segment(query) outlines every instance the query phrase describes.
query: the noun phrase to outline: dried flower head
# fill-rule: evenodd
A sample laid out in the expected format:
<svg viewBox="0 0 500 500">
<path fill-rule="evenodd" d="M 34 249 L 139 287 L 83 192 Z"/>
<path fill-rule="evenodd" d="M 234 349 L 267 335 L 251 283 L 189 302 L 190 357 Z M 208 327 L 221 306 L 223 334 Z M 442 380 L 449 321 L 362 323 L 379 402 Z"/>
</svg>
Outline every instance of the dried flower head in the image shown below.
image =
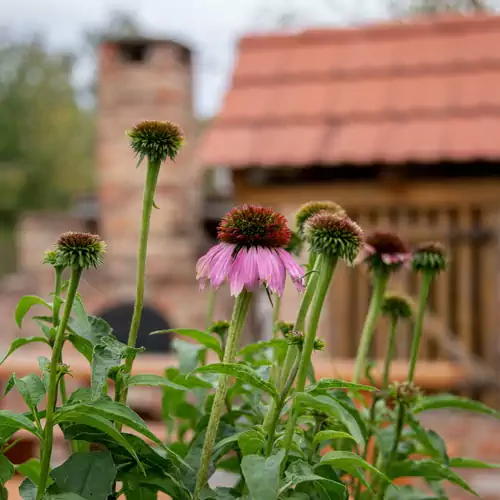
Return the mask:
<svg viewBox="0 0 500 500">
<path fill-rule="evenodd" d="M 230 322 L 226 320 L 221 320 L 219 321 L 213 322 L 213 323 L 209 329 L 210 332 L 215 334 L 222 338 L 224 338 L 226 335 L 228 331 L 230 326 Z"/>
<path fill-rule="evenodd" d="M 291 231 L 291 235 L 290 240 L 288 244 L 285 249 L 293 256 L 298 257 L 301 253 L 303 245 L 303 241 L 301 237 L 299 236 L 297 232 L 293 231 Z"/>
<path fill-rule="evenodd" d="M 409 382 L 395 382 L 389 386 L 389 396 L 392 401 L 406 406 L 410 406 L 416 402 L 422 394 L 420 390 L 413 382 Z"/>
<path fill-rule="evenodd" d="M 279 322 L 276 322 L 274 327 L 276 331 L 281 332 L 281 333 L 285 338 L 294 328 L 294 324 L 290 322 L 281 321 L 277 321 Z"/>
<path fill-rule="evenodd" d="M 365 244 L 356 261 L 356 263 L 366 262 L 369 268 L 376 271 L 380 270 L 389 271 L 394 271 L 410 261 L 411 255 L 406 245 L 397 234 L 389 232 L 375 232 L 370 234 L 366 237 Z"/>
<path fill-rule="evenodd" d="M 101 240 L 99 236 L 88 233 L 72 232 L 67 232 L 60 236 L 56 246 L 58 261 L 63 267 L 78 267 L 83 269 L 96 268 L 102 263 L 103 256 L 106 251 L 106 244 Z"/>
<path fill-rule="evenodd" d="M 363 241 L 363 232 L 361 228 L 345 214 L 334 214 L 323 211 L 309 218 L 305 225 L 305 233 L 310 244 L 312 251 L 317 254 L 325 254 L 343 259 L 351 265 L 359 251 Z"/>
<path fill-rule="evenodd" d="M 271 247 L 286 247 L 290 242 L 291 236 L 291 232 L 287 225 L 285 217 L 269 208 L 249 205 L 233 208 L 221 221 L 218 227 L 218 237 L 220 241 L 236 245 L 239 247 L 250 247 L 254 246 Z"/>
<path fill-rule="evenodd" d="M 218 236 L 220 243 L 211 248 L 197 263 L 197 276 L 202 288 L 208 280 L 214 288 L 220 287 L 225 281 L 229 281 L 232 295 L 237 296 L 244 290 L 253 291 L 263 284 L 273 293 L 279 296 L 283 294 L 287 272 L 298 290 L 302 291 L 304 287 L 304 272 L 285 248 L 290 242 L 291 233 L 284 216 L 268 208 L 245 205 L 233 209 L 223 218 L 218 228 Z"/>
<path fill-rule="evenodd" d="M 447 266 L 447 257 L 445 247 L 437 242 L 428 242 L 420 245 L 414 250 L 412 260 L 412 267 L 415 272 L 428 271 L 437 274 L 445 270 Z"/>
<path fill-rule="evenodd" d="M 325 348 L 325 344 L 323 340 L 316 338 L 314 341 L 313 349 L 319 351 L 323 351 Z"/>
<path fill-rule="evenodd" d="M 303 332 L 293 330 L 289 332 L 285 335 L 285 336 L 287 340 L 290 345 L 295 345 L 301 347 L 303 344 L 305 336 Z"/>
<path fill-rule="evenodd" d="M 131 147 L 139 158 L 139 163 L 147 156 L 151 162 L 162 162 L 169 158 L 173 161 L 178 153 L 184 142 L 184 137 L 181 128 L 175 124 L 168 121 L 147 120 L 139 123 L 132 129 L 126 132 L 130 139 Z"/>
<path fill-rule="evenodd" d="M 318 213 L 324 211 L 335 214 L 345 214 L 344 209 L 339 205 L 333 202 L 329 201 L 311 201 L 306 203 L 301 206 L 296 214 L 295 221 L 298 234 L 300 237 L 304 237 L 304 228 L 305 224 L 309 218 Z"/>
<path fill-rule="evenodd" d="M 413 312 L 415 308 L 414 304 L 411 298 L 405 295 L 392 292 L 387 292 L 384 298 L 381 308 L 381 312 L 384 316 L 396 319 L 411 319 L 413 316 Z"/>
</svg>

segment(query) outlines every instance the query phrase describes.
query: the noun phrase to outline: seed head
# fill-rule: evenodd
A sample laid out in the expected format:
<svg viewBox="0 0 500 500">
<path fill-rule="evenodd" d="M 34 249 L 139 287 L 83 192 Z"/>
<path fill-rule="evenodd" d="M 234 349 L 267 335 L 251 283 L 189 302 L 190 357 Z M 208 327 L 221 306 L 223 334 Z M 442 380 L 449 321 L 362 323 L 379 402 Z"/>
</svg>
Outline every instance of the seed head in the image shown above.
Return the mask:
<svg viewBox="0 0 500 500">
<path fill-rule="evenodd" d="M 286 338 L 289 333 L 293 331 L 294 327 L 294 324 L 289 322 L 279 321 L 275 323 L 275 331 L 281 332 L 282 335 Z"/>
<path fill-rule="evenodd" d="M 218 227 L 218 239 L 223 242 L 237 245 L 237 247 L 249 247 L 258 246 L 271 248 L 280 247 L 285 247 L 289 244 L 291 237 L 291 232 L 287 224 L 285 217 L 269 208 L 249 205 L 242 205 L 244 206 L 234 208 L 224 216 Z"/>
<path fill-rule="evenodd" d="M 406 406 L 410 406 L 414 404 L 418 399 L 421 395 L 420 389 L 412 382 L 396 382 L 391 384 L 389 388 L 389 395 L 391 399 L 395 402 Z"/>
<path fill-rule="evenodd" d="M 293 231 L 291 231 L 291 235 L 290 240 L 288 244 L 285 249 L 292 255 L 296 257 L 298 257 L 300 254 L 302 250 L 303 245 L 303 241 L 301 237 L 299 236 L 297 232 Z"/>
<path fill-rule="evenodd" d="M 361 260 L 367 263 L 368 267 L 372 270 L 377 271 L 394 271 L 398 269 L 404 264 L 410 260 L 411 256 L 406 245 L 399 236 L 391 232 L 375 232 L 370 234 L 366 237 L 364 249 L 360 254 L 362 256 Z"/>
<path fill-rule="evenodd" d="M 310 217 L 322 211 L 324 211 L 335 214 L 345 214 L 344 209 L 339 205 L 333 202 L 329 201 L 311 201 L 306 203 L 301 206 L 296 214 L 295 221 L 298 234 L 303 238 L 304 236 L 304 228 L 305 224 Z"/>
<path fill-rule="evenodd" d="M 345 214 L 334 214 L 323 211 L 309 218 L 306 223 L 304 230 L 313 252 L 317 254 L 326 254 L 333 257 L 344 259 L 347 263 L 352 264 L 359 251 L 363 241 L 363 232 L 361 228 Z"/>
<path fill-rule="evenodd" d="M 220 338 L 224 338 L 226 335 L 228 331 L 230 326 L 230 322 L 225 320 L 221 320 L 221 321 L 214 322 L 209 329 L 210 332 L 215 334 L 219 336 Z"/>
<path fill-rule="evenodd" d="M 413 253 L 412 262 L 412 267 L 415 272 L 419 272 L 426 271 L 438 274 L 446 269 L 447 265 L 447 258 L 444 246 L 437 242 L 428 242 L 430 243 L 425 243 L 418 246 Z"/>
<path fill-rule="evenodd" d="M 153 162 L 164 162 L 167 158 L 174 160 L 178 153 L 184 142 L 183 132 L 178 125 L 168 121 L 146 120 L 139 123 L 132 129 L 126 132 L 130 139 L 130 144 L 133 150 L 139 158 L 139 163 L 146 157 Z"/>
<path fill-rule="evenodd" d="M 396 319 L 411 319 L 413 316 L 414 304 L 411 298 L 405 295 L 392 292 L 388 292 L 385 296 L 381 308 L 382 315 Z"/>
<path fill-rule="evenodd" d="M 66 267 L 78 267 L 82 269 L 97 268 L 102 262 L 103 255 L 106 251 L 106 244 L 101 240 L 99 236 L 87 233 L 72 232 L 68 232 L 61 235 L 56 245 L 56 249 L 59 265 Z"/>
</svg>

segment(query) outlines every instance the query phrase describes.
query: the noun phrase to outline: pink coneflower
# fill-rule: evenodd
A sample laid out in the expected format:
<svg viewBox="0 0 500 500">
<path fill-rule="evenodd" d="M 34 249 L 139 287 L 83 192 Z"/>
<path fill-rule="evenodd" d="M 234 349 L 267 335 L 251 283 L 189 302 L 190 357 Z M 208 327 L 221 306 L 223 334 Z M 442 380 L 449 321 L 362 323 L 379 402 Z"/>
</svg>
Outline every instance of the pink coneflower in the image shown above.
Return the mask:
<svg viewBox="0 0 500 500">
<path fill-rule="evenodd" d="M 200 258 L 196 266 L 197 278 L 203 287 L 208 280 L 215 289 L 228 280 L 233 297 L 238 295 L 244 290 L 253 291 L 261 285 L 265 285 L 273 293 L 279 296 L 283 294 L 287 271 L 300 292 L 303 288 L 303 271 L 290 254 L 284 249 L 289 243 L 291 236 L 285 217 L 267 208 L 246 205 L 232 209 L 221 221 L 218 228 L 218 238 L 220 242 L 209 250 L 207 254 Z"/>
<path fill-rule="evenodd" d="M 395 270 L 401 266 L 410 262 L 412 255 L 404 242 L 396 234 L 388 232 L 375 232 L 366 237 L 365 243 L 356 260 L 355 265 L 365 261 L 371 268 L 376 268 L 382 266 L 386 266 L 391 269 Z"/>
</svg>

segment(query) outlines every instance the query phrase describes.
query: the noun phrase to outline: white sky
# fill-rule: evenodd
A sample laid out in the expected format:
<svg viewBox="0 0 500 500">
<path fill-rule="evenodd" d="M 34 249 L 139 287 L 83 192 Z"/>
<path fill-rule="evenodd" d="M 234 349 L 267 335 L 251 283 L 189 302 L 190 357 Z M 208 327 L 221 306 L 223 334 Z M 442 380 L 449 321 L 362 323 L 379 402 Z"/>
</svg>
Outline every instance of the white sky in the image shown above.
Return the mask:
<svg viewBox="0 0 500 500">
<path fill-rule="evenodd" d="M 173 37 L 188 44 L 195 52 L 196 104 L 201 115 L 211 115 L 216 111 L 230 76 L 235 42 L 241 34 L 250 31 L 266 31 L 276 29 L 282 16 L 294 12 L 293 27 L 304 27 L 314 25 L 334 25 L 375 20 L 386 15 L 386 0 L 0 0 L 0 31 L 16 37 L 27 36 L 35 32 L 41 33 L 51 47 L 78 51 L 82 45 L 83 33 L 87 30 L 106 25 L 111 12 L 119 10 L 131 12 L 147 35 L 163 37 Z M 86 63 L 77 71 L 77 78 L 84 81 L 94 69 Z"/>
</svg>

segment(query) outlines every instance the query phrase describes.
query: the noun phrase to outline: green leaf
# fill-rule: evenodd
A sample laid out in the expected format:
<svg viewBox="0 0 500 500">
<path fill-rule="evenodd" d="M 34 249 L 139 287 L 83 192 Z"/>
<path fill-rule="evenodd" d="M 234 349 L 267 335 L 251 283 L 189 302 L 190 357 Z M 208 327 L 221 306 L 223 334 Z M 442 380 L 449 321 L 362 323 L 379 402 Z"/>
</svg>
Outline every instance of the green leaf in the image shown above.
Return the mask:
<svg viewBox="0 0 500 500">
<path fill-rule="evenodd" d="M 206 347 L 194 344 L 176 338 L 171 342 L 174 349 L 178 354 L 180 372 L 184 374 L 192 372 L 198 365 L 200 360 L 200 355 L 204 352 L 206 352 Z"/>
<path fill-rule="evenodd" d="M 153 332 L 149 335 L 152 335 L 174 333 L 192 338 L 205 347 L 212 350 L 218 354 L 219 359 L 223 359 L 223 350 L 220 343 L 217 338 L 206 332 L 194 329 L 170 329 L 168 330 L 162 330 Z"/>
<path fill-rule="evenodd" d="M 376 468 L 354 453 L 347 451 L 332 451 L 327 453 L 321 458 L 320 463 L 322 465 L 328 464 L 334 468 L 344 470 L 351 474 L 356 470 L 360 468 L 368 470 L 382 479 L 390 483 L 391 481 L 381 472 Z"/>
<path fill-rule="evenodd" d="M 0 410 L 0 427 L 6 426 L 10 428 L 22 429 L 26 430 L 40 439 L 42 438 L 32 421 L 23 415 L 12 412 L 8 410 Z"/>
<path fill-rule="evenodd" d="M 238 357 L 244 357 L 255 354 L 264 350 L 272 348 L 282 348 L 288 346 L 288 340 L 280 338 L 267 340 L 263 341 L 260 341 L 256 343 L 248 344 L 238 351 L 236 355 Z"/>
<path fill-rule="evenodd" d="M 40 472 L 40 466 L 41 468 L 40 461 L 37 459 L 31 458 L 25 462 L 16 466 L 16 471 L 20 474 L 30 479 L 34 484 L 38 484 L 39 480 Z M 48 481 L 48 486 L 52 485 L 52 480 L 49 476 Z"/>
<path fill-rule="evenodd" d="M 108 374 L 110 369 L 120 366 L 123 359 L 133 355 L 135 356 L 136 350 L 120 342 L 112 336 L 110 335 L 101 338 L 100 342 L 94 346 L 91 371 L 91 376 L 92 398 L 96 399 L 100 397 L 106 384 Z"/>
<path fill-rule="evenodd" d="M 389 478 L 394 479 L 400 477 L 423 477 L 429 481 L 447 480 L 469 492 L 477 496 L 479 495 L 457 474 L 447 466 L 432 459 L 424 459 L 420 460 L 405 460 L 392 463 L 388 472 Z"/>
<path fill-rule="evenodd" d="M 158 375 L 150 374 L 146 374 L 144 375 L 140 375 L 130 376 L 127 380 L 126 384 L 128 387 L 133 386 L 145 386 L 162 387 L 166 387 L 177 390 L 182 391 L 186 391 L 188 387 L 181 385 L 177 384 L 164 377 Z"/>
<path fill-rule="evenodd" d="M 14 466 L 4 455 L 0 455 L 0 485 L 4 485 L 13 476 L 15 471 Z"/>
<path fill-rule="evenodd" d="M 279 395 L 275 387 L 270 383 L 262 378 L 251 368 L 243 364 L 231 363 L 216 363 L 197 368 L 194 372 L 197 373 L 217 373 L 235 377 L 237 379 L 251 386 L 264 391 L 271 395 L 278 403 L 279 399 Z"/>
<path fill-rule="evenodd" d="M 14 352 L 19 348 L 25 345 L 30 343 L 39 342 L 44 343 L 48 345 L 48 342 L 46 338 L 37 336 L 30 337 L 16 338 L 12 343 L 9 349 L 3 356 L 0 360 L 0 365 Z"/>
<path fill-rule="evenodd" d="M 29 408 L 33 411 L 35 411 L 37 406 L 43 398 L 45 396 L 46 390 L 45 386 L 40 377 L 34 374 L 30 374 L 20 379 L 16 377 L 14 382 L 16 387 L 19 391 L 23 399 Z"/>
<path fill-rule="evenodd" d="M 323 441 L 329 440 L 340 439 L 346 439 L 355 441 L 359 443 L 355 437 L 345 432 L 332 430 L 325 430 L 321 431 L 315 435 L 313 441 L 313 445 L 316 445 Z"/>
<path fill-rule="evenodd" d="M 354 391 L 373 391 L 377 389 L 375 387 L 359 384 L 344 381 L 339 379 L 327 378 L 323 378 L 316 383 L 310 385 L 306 388 L 306 392 L 312 392 L 316 391 L 320 392 L 327 391 L 333 389 L 348 389 Z"/>
<path fill-rule="evenodd" d="M 125 493 L 126 500 L 157 500 L 158 495 L 156 489 L 152 489 L 145 486 L 137 487 L 130 490 Z"/>
<path fill-rule="evenodd" d="M 265 440 L 263 435 L 254 429 L 251 429 L 238 435 L 238 445 L 240 449 L 243 456 L 250 455 L 257 455 L 261 453 L 265 446 Z"/>
<path fill-rule="evenodd" d="M 44 500 L 82 500 L 86 498 L 75 493 L 67 492 L 65 493 L 49 494 L 44 496 Z"/>
<path fill-rule="evenodd" d="M 55 338 L 56 330 L 52 325 L 52 316 L 33 316 L 32 318 L 37 324 L 47 339 Z"/>
<path fill-rule="evenodd" d="M 308 409 L 314 409 L 336 417 L 345 426 L 356 442 L 360 443 L 364 447 L 365 441 L 362 429 L 360 427 L 356 419 L 337 401 L 329 395 L 312 395 L 308 393 L 295 393 L 295 402 L 300 405 Z"/>
<path fill-rule="evenodd" d="M 76 349 L 81 354 L 86 358 L 89 363 L 92 363 L 93 350 L 93 346 L 91 342 L 86 339 L 85 338 L 73 333 L 69 333 L 68 339 L 71 343 Z"/>
<path fill-rule="evenodd" d="M 489 407 L 483 403 L 452 395 L 445 394 L 443 395 L 429 396 L 421 398 L 415 405 L 412 410 L 414 414 L 420 413 L 426 411 L 440 409 L 460 409 L 494 416 L 500 419 L 500 412 Z"/>
<path fill-rule="evenodd" d="M 447 500 L 447 497 L 445 497 L 430 495 L 424 492 L 417 490 L 410 486 L 396 487 L 391 485 L 387 490 L 384 496 L 384 500 Z"/>
<path fill-rule="evenodd" d="M 188 389 L 196 389 L 200 388 L 205 389 L 210 389 L 214 387 L 212 383 L 192 375 L 187 375 L 180 373 L 177 368 L 170 368 L 166 370 L 166 378 L 174 383 L 185 387 Z"/>
<path fill-rule="evenodd" d="M 241 469 L 249 490 L 251 500 L 276 500 L 280 476 L 280 470 L 285 454 L 284 449 L 277 454 L 267 458 L 256 455 L 248 455 L 243 458 L 241 464 Z"/>
<path fill-rule="evenodd" d="M 454 457 L 449 459 L 448 467 L 453 468 L 463 468 L 496 469 L 500 469 L 500 464 L 492 464 L 488 463 L 478 460 L 470 458 L 462 457 Z"/>
<path fill-rule="evenodd" d="M 50 383 L 50 375 L 49 371 L 50 367 L 50 360 L 47 358 L 43 356 L 39 356 L 38 358 L 37 356 L 37 362 L 39 367 L 42 374 L 42 380 L 46 389 L 47 390 L 48 390 Z"/>
<path fill-rule="evenodd" d="M 88 315 L 84 307 L 81 297 L 77 294 L 73 306 L 72 315 L 69 321 L 69 326 L 74 333 L 82 337 L 91 343 L 93 346 L 99 343 L 102 338 L 112 333 L 112 328 L 104 319 Z"/>
<path fill-rule="evenodd" d="M 32 295 L 28 295 L 21 298 L 17 305 L 15 312 L 15 320 L 19 328 L 23 327 L 22 326 L 23 319 L 33 306 L 38 305 L 42 305 L 52 311 L 52 306 L 43 299 L 37 296 Z"/>
<path fill-rule="evenodd" d="M 25 500 L 36 500 L 37 492 L 37 488 L 33 482 L 28 478 L 25 478 L 19 487 L 19 493 L 22 499 Z"/>
<path fill-rule="evenodd" d="M 105 499 L 112 493 L 112 487 L 117 471 L 110 452 L 97 452 L 95 453 L 75 453 L 69 457 L 67 461 L 60 466 L 52 470 L 50 474 L 54 481 L 57 488 L 57 493 L 75 493 L 88 500 Z"/>
</svg>

